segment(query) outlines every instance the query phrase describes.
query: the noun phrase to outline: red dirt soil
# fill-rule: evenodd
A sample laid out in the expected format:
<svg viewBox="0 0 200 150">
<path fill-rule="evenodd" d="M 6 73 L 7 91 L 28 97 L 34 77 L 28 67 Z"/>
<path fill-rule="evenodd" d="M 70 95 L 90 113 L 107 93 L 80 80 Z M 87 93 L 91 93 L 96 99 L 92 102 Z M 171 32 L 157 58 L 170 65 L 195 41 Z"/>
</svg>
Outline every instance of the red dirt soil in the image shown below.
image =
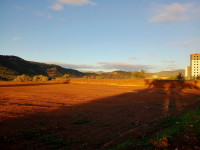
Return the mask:
<svg viewBox="0 0 200 150">
<path fill-rule="evenodd" d="M 72 140 L 77 141 L 67 147 L 71 149 L 89 149 L 106 148 L 130 134 L 134 135 L 139 127 L 147 126 L 160 118 L 178 114 L 186 110 L 196 108 L 200 103 L 200 90 L 199 92 L 200 82 L 188 81 L 131 81 L 131 82 L 120 80 L 120 82 L 111 80 L 101 83 L 99 79 L 97 84 L 95 84 L 95 80 L 90 81 L 86 80 L 71 80 L 71 84 L 33 83 L 28 83 L 18 84 L 11 82 L 0 82 L 0 149 L 20 149 L 29 147 L 31 149 L 49 149 L 48 145 L 39 143 L 26 139 L 19 139 L 20 142 L 9 142 L 7 139 L 14 136 L 17 131 L 24 130 L 39 130 L 41 135 L 45 135 L 53 132 L 55 136 L 62 137 L 68 140 Z M 89 120 L 89 123 L 78 125 L 73 124 L 78 120 Z M 105 85 L 107 84 L 116 84 L 114 85 Z M 88 83 L 86 84 L 79 84 L 81 83 Z"/>
</svg>

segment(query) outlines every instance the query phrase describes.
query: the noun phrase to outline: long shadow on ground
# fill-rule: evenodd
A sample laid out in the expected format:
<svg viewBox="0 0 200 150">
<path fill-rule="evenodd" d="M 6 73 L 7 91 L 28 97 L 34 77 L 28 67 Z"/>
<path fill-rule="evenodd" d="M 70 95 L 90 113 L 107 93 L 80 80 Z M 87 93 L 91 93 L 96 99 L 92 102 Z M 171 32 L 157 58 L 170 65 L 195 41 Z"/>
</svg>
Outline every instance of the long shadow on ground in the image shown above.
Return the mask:
<svg viewBox="0 0 200 150">
<path fill-rule="evenodd" d="M 142 90 L 137 90 L 127 91 L 126 93 L 100 99 L 95 99 L 88 103 L 84 104 L 69 106 L 64 106 L 56 111 L 33 114 L 25 117 L 10 119 L 4 121 L 0 123 L 0 149 L 22 149 L 20 148 L 38 149 L 106 149 L 120 141 L 130 137 L 134 137 L 140 134 L 141 130 L 157 120 L 171 115 L 175 115 L 184 111 L 195 107 L 199 102 L 199 96 L 197 83 L 193 84 L 183 81 L 148 81 L 147 79 L 146 84 L 147 88 Z"/>
</svg>

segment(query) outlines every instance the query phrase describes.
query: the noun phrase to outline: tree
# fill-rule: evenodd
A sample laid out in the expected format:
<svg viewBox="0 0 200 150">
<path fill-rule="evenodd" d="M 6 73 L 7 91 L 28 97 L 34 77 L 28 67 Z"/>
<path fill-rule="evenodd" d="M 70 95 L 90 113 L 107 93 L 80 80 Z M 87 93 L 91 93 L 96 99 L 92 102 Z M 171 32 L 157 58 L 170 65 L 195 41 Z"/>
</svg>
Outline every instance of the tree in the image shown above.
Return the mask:
<svg viewBox="0 0 200 150">
<path fill-rule="evenodd" d="M 57 77 L 56 80 L 66 80 L 70 78 L 69 74 L 65 74 L 61 77 Z"/>
<path fill-rule="evenodd" d="M 46 76 L 41 75 L 37 75 L 33 77 L 33 81 L 48 81 L 48 77 Z"/>
<path fill-rule="evenodd" d="M 132 72 L 132 78 L 138 78 L 139 76 L 139 71 L 136 71 Z"/>
<path fill-rule="evenodd" d="M 69 79 L 70 77 L 70 75 L 69 74 L 65 74 L 60 78 L 65 79 Z"/>
<path fill-rule="evenodd" d="M 19 82 L 25 82 L 33 80 L 32 79 L 32 78 L 28 76 L 23 74 L 24 75 L 17 76 L 14 80 L 14 81 Z"/>
<path fill-rule="evenodd" d="M 182 73 L 180 73 L 176 76 L 177 80 L 184 80 L 184 75 L 183 77 Z"/>
<path fill-rule="evenodd" d="M 194 76 L 193 75 L 192 80 L 200 80 L 200 77 L 198 76 Z"/>
<path fill-rule="evenodd" d="M 137 71 L 132 72 L 132 78 L 143 79 L 147 77 L 145 76 L 147 76 L 145 71 L 143 70 L 139 71 L 141 72 Z"/>
</svg>

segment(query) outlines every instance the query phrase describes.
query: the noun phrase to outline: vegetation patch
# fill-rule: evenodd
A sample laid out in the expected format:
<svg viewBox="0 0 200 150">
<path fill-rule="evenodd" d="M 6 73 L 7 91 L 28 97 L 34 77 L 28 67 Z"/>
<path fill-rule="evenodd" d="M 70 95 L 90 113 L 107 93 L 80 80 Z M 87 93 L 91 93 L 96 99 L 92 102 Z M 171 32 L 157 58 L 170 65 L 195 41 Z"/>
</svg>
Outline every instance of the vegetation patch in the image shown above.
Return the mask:
<svg viewBox="0 0 200 150">
<path fill-rule="evenodd" d="M 104 127 L 111 126 L 113 125 L 110 123 L 104 123 L 103 125 Z"/>
<path fill-rule="evenodd" d="M 79 125 L 86 124 L 91 122 L 91 120 L 78 120 L 73 123 L 75 125 Z"/>
<path fill-rule="evenodd" d="M 104 143 L 101 141 L 93 141 L 92 143 L 95 148 L 96 148 L 102 145 Z"/>
<path fill-rule="evenodd" d="M 0 63 L 0 80 L 5 81 L 3 80 L 8 81 L 13 80 L 16 76 L 17 74 L 18 73 L 13 70 L 1 65 Z"/>
<path fill-rule="evenodd" d="M 57 148 L 65 146 L 69 146 L 73 143 L 69 140 L 69 141 L 66 140 L 62 137 L 57 137 L 53 135 L 46 135 L 38 139 L 39 142 L 44 143 L 50 145 L 55 148 Z"/>
<path fill-rule="evenodd" d="M 128 147 L 133 146 L 134 143 L 131 141 L 126 141 L 124 142 L 123 142 L 114 147 L 113 147 L 108 150 L 116 150 L 130 148 Z"/>
<path fill-rule="evenodd" d="M 35 76 L 34 76 L 32 80 L 36 82 L 41 81 L 48 81 L 48 77 L 46 76 L 41 75 L 37 75 Z"/>
<path fill-rule="evenodd" d="M 135 125 L 133 124 L 128 124 L 130 125 L 126 125 L 125 128 L 131 129 L 135 127 Z"/>
<path fill-rule="evenodd" d="M 16 82 L 25 82 L 32 81 L 32 78 L 28 76 L 23 74 L 23 75 L 18 76 L 13 80 Z"/>
<path fill-rule="evenodd" d="M 69 146 L 73 143 L 81 141 L 80 139 L 68 140 L 67 140 L 62 137 L 58 137 L 52 134 L 42 135 L 40 134 L 39 130 L 21 130 L 16 132 L 15 131 L 15 136 L 12 137 L 7 140 L 9 142 L 11 142 L 16 144 L 20 141 L 25 139 L 24 138 L 35 142 L 38 143 L 43 143 L 50 147 L 54 149 L 57 148 L 63 147 L 65 146 Z"/>
<path fill-rule="evenodd" d="M 46 125 L 47 123 L 44 121 L 39 121 L 38 124 L 42 126 Z"/>
<path fill-rule="evenodd" d="M 39 130 L 22 130 L 15 132 L 15 136 L 20 137 L 24 136 L 26 139 L 33 139 L 37 138 L 40 134 Z"/>
<path fill-rule="evenodd" d="M 128 140 L 110 148 L 110 150 L 128 149 L 132 148 L 141 149 L 139 148 L 154 149 L 158 149 L 173 148 L 177 146 L 179 146 L 180 149 L 182 145 L 183 146 L 192 146 L 193 149 L 196 146 L 200 146 L 200 108 L 198 109 L 189 111 L 186 113 L 176 117 L 174 116 L 159 120 L 156 124 L 157 124 L 157 128 L 159 125 L 159 131 L 155 132 L 158 134 L 144 136 L 139 139 L 132 140 Z"/>
</svg>

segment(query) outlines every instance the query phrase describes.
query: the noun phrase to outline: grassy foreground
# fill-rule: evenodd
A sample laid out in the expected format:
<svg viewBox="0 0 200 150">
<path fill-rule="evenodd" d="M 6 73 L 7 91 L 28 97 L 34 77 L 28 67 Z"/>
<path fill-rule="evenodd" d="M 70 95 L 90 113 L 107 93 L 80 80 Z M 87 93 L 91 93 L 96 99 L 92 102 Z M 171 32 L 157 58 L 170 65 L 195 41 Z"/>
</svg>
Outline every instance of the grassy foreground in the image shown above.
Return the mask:
<svg viewBox="0 0 200 150">
<path fill-rule="evenodd" d="M 191 149 L 200 150 L 200 106 L 198 109 L 189 111 L 179 116 L 174 116 L 163 119 L 160 120 L 152 124 L 153 128 L 150 132 L 146 134 L 140 135 L 140 138 L 136 139 L 133 139 L 125 141 L 110 148 L 109 150 L 117 150 L 122 149 L 126 150 L 133 149 L 182 149 Z"/>
</svg>

